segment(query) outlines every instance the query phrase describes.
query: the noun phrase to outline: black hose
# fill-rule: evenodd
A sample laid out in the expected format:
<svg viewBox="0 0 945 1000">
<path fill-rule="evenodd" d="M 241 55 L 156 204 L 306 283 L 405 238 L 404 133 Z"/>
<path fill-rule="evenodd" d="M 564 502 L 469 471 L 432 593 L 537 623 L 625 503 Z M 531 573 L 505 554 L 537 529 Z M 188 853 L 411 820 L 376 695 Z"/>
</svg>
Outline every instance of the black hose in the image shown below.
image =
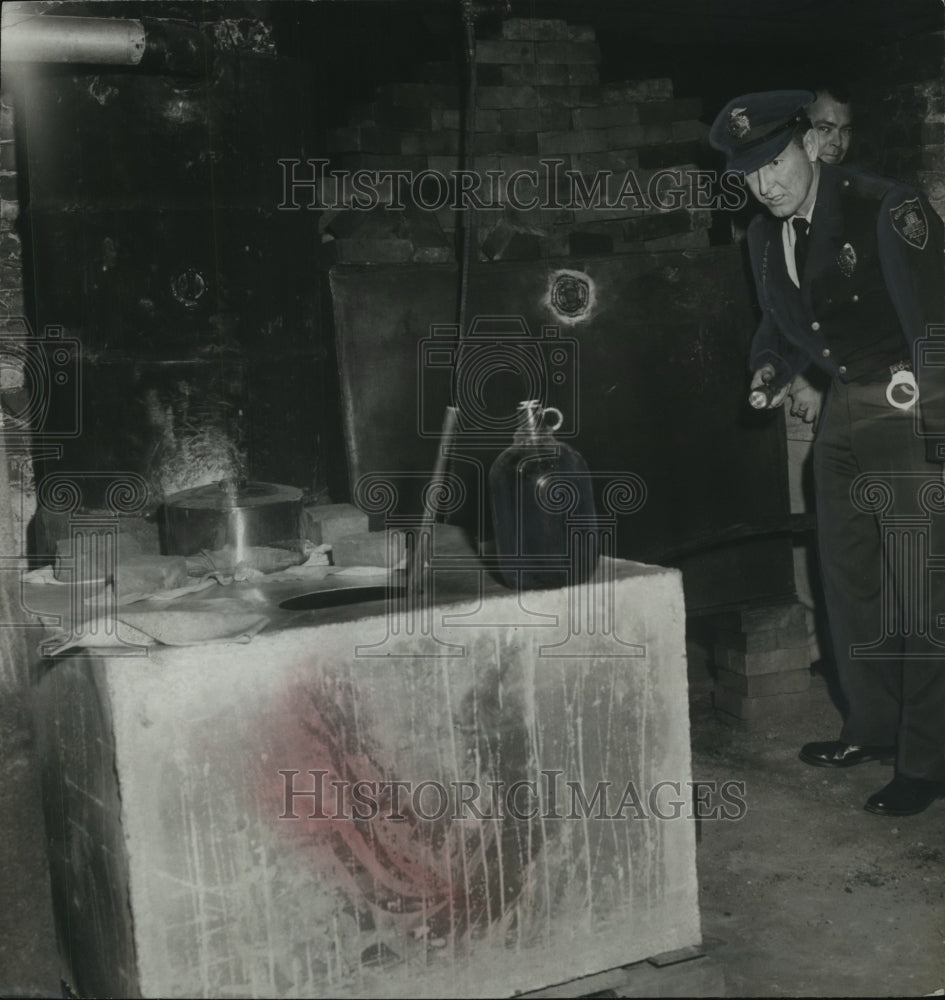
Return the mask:
<svg viewBox="0 0 945 1000">
<path fill-rule="evenodd" d="M 467 89 L 465 107 L 465 122 L 466 126 L 461 167 L 464 171 L 474 169 L 474 147 L 476 104 L 476 46 L 474 20 L 470 10 L 466 7 L 464 15 L 467 80 Z M 473 247 L 474 216 L 471 207 L 461 207 L 463 233 L 461 250 L 458 313 L 459 339 L 465 337 L 468 290 Z"/>
</svg>

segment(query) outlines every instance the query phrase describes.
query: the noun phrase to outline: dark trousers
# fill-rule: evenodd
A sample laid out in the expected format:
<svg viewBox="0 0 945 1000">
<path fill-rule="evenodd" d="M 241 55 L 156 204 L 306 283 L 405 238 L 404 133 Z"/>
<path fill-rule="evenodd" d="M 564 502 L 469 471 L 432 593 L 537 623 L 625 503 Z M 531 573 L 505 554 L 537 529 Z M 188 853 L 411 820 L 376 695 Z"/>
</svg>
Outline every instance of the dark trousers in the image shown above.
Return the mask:
<svg viewBox="0 0 945 1000">
<path fill-rule="evenodd" d="M 813 450 L 819 549 L 829 627 L 840 684 L 848 704 L 840 739 L 851 744 L 897 746 L 896 771 L 906 776 L 945 780 L 945 493 L 941 466 L 926 462 L 924 443 L 915 426 L 914 410 L 897 410 L 885 400 L 885 382 L 846 385 L 835 379 L 828 391 Z"/>
</svg>

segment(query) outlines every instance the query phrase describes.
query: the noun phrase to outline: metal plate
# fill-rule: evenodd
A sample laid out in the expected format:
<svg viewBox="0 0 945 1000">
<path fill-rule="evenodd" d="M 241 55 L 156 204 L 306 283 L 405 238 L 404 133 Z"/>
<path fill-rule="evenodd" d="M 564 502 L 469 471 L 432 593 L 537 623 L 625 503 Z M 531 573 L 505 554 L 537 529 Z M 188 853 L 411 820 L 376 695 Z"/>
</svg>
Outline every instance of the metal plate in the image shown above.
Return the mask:
<svg viewBox="0 0 945 1000">
<path fill-rule="evenodd" d="M 617 553 L 626 558 L 677 565 L 736 528 L 740 541 L 734 556 L 712 559 L 713 576 L 690 571 L 699 588 L 686 596 L 691 607 L 716 607 L 740 600 L 790 597 L 794 594 L 791 558 L 762 560 L 747 542 L 755 529 L 767 540 L 784 525 L 779 543 L 790 552 L 786 449 L 782 415 L 753 413 L 747 403 L 747 349 L 756 322 L 740 247 L 719 247 L 707 251 L 480 265 L 471 273 L 468 317 L 508 318 L 510 337 L 521 337 L 513 320 L 524 324 L 546 361 L 543 405 L 555 405 L 567 415 L 560 434 L 584 456 L 593 473 L 635 473 L 646 485 L 646 502 L 638 512 L 617 519 Z M 437 458 L 439 420 L 455 395 L 449 359 L 457 354 L 449 329 L 455 315 L 456 270 L 452 267 L 338 265 L 330 271 L 350 485 L 373 473 L 388 477 L 397 488 L 398 512 L 418 511 L 422 489 Z M 450 515 L 455 522 L 489 535 L 485 474 L 510 436 L 477 434 L 474 423 L 458 441 L 450 468 L 465 482 L 466 501 Z M 585 276 L 589 305 L 577 321 L 554 311 L 551 289 L 562 272 Z M 495 335 L 496 350 L 508 347 Z"/>
</svg>

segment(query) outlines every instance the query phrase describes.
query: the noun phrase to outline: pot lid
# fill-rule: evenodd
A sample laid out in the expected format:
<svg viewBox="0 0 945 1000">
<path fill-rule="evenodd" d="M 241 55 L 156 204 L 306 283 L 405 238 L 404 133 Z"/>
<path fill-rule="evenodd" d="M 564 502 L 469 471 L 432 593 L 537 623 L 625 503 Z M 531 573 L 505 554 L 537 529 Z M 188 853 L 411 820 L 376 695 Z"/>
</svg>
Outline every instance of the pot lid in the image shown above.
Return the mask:
<svg viewBox="0 0 945 1000">
<path fill-rule="evenodd" d="M 164 499 L 167 507 L 221 510 L 254 507 L 283 502 L 296 502 L 302 499 L 302 489 L 292 486 L 245 480 L 223 480 L 175 493 Z"/>
</svg>

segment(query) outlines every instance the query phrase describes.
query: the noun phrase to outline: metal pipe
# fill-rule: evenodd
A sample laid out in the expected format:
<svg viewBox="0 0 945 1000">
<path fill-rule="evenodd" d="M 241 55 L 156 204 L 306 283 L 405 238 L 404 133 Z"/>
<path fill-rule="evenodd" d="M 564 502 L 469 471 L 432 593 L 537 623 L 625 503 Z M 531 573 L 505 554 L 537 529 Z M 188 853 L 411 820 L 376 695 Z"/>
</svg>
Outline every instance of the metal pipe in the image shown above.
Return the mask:
<svg viewBox="0 0 945 1000">
<path fill-rule="evenodd" d="M 191 25 L 151 19 L 129 19 L 86 17 L 66 17 L 24 14 L 12 7 L 4 7 L 1 21 L 0 63 L 62 63 L 125 66 L 139 66 L 146 70 L 199 75 L 206 72 L 210 54 L 206 37 Z"/>
<path fill-rule="evenodd" d="M 5 8 L 2 19 L 2 39 L 0 43 L 0 59 L 4 62 L 30 62 L 85 63 L 134 66 L 140 64 L 146 49 L 146 36 L 144 24 L 140 20 L 32 15 L 19 20 L 15 10 L 8 14 Z"/>
</svg>

